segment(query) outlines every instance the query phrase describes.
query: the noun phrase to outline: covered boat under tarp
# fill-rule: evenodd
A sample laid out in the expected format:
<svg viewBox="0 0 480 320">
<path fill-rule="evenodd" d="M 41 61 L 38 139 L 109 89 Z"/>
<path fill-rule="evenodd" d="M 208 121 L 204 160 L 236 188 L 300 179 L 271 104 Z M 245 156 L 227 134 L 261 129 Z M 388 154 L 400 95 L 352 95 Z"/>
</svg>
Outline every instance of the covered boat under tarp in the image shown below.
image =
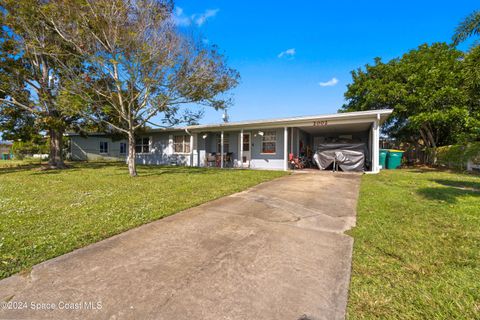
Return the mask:
<svg viewBox="0 0 480 320">
<path fill-rule="evenodd" d="M 332 165 L 338 165 L 342 171 L 363 171 L 365 166 L 365 156 L 367 152 L 366 143 L 334 143 L 332 144 L 319 144 L 313 158 L 319 169 L 324 170 Z"/>
</svg>

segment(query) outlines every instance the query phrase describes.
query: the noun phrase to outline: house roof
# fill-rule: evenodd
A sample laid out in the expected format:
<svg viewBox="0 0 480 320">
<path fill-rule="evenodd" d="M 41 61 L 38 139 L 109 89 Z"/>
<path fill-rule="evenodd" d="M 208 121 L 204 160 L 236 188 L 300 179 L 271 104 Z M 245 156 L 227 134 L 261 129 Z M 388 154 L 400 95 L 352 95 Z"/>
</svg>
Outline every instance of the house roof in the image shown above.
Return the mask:
<svg viewBox="0 0 480 320">
<path fill-rule="evenodd" d="M 243 127 L 255 127 L 268 126 L 273 127 L 278 126 L 291 126 L 312 121 L 340 121 L 344 120 L 351 121 L 358 121 L 377 117 L 382 124 L 390 115 L 394 111 L 391 109 L 381 109 L 379 110 L 375 110 L 351 112 L 317 115 L 303 116 L 283 118 L 276 118 L 257 120 L 252 120 L 233 122 L 210 124 L 185 126 L 181 127 L 161 128 L 151 128 L 146 130 L 149 132 L 158 132 L 181 131 L 187 130 L 190 131 L 218 130 L 225 130 Z M 105 135 L 102 133 L 91 133 L 87 135 Z M 68 133 L 69 136 L 79 134 L 73 133 Z"/>
<path fill-rule="evenodd" d="M 236 127 L 258 125 L 295 125 L 296 123 L 300 123 L 308 121 L 334 120 L 371 118 L 374 116 L 378 115 L 382 124 L 394 110 L 390 109 L 382 109 L 380 110 L 375 110 L 329 114 L 293 117 L 285 118 L 277 118 L 258 120 L 243 121 L 214 124 L 188 126 L 183 129 L 194 130 L 211 129 Z"/>
</svg>

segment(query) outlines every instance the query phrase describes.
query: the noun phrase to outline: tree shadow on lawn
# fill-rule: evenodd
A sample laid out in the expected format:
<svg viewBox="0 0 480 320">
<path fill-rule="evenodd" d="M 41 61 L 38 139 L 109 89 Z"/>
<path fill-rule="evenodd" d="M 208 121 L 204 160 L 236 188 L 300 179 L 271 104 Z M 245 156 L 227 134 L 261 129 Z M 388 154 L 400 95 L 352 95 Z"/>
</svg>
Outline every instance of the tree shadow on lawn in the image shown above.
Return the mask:
<svg viewBox="0 0 480 320">
<path fill-rule="evenodd" d="M 168 166 L 150 165 L 152 166 L 145 165 L 138 166 L 138 177 L 155 176 L 165 175 L 188 174 L 214 175 L 220 173 L 220 170 L 224 170 L 226 169 L 214 168 L 201 168 L 197 167 L 177 166 Z"/>
<path fill-rule="evenodd" d="M 110 168 L 114 171 L 105 172 L 106 175 L 123 175 L 128 176 L 128 167 L 126 163 L 122 162 L 89 162 L 76 161 L 72 162 L 67 162 L 67 168 L 63 169 L 46 169 L 46 163 L 40 164 L 27 164 L 9 167 L 0 167 L 0 174 L 5 174 L 26 171 L 31 171 L 30 175 L 54 175 L 66 172 L 77 172 L 83 169 L 101 169 Z M 151 165 L 143 165 L 137 164 L 138 177 L 142 177 L 179 174 L 191 174 L 214 175 L 218 174 L 226 169 L 233 169 L 231 168 L 222 169 L 218 168 L 191 167 L 185 166 Z"/>
<path fill-rule="evenodd" d="M 127 165 L 122 162 L 66 162 L 66 168 L 58 169 L 51 169 L 47 168 L 48 164 L 45 162 L 43 163 L 23 164 L 19 164 L 14 166 L 10 166 L 0 167 L 0 175 L 3 174 L 13 173 L 25 171 L 31 171 L 32 175 L 44 175 L 58 174 L 63 172 L 67 172 L 78 171 L 81 169 L 100 169 L 108 167 L 116 167 L 119 169 L 127 169 L 128 172 Z"/>
<path fill-rule="evenodd" d="M 424 197 L 431 200 L 444 201 L 452 204 L 457 202 L 459 197 L 469 196 L 473 196 L 480 197 L 480 183 L 476 182 L 468 181 L 463 181 L 443 179 L 434 179 L 430 180 L 439 184 L 443 187 L 434 187 L 422 188 L 418 190 L 418 193 Z"/>
<path fill-rule="evenodd" d="M 29 171 L 33 169 L 37 169 L 40 170 L 42 166 L 41 164 L 24 164 L 15 166 L 7 167 L 0 167 L 0 175 L 2 174 L 6 174 L 24 171 Z"/>
<path fill-rule="evenodd" d="M 480 182 L 468 181 L 451 180 L 445 179 L 435 179 L 431 181 L 433 181 L 444 186 L 457 188 L 460 189 L 474 191 L 480 192 Z"/>
</svg>

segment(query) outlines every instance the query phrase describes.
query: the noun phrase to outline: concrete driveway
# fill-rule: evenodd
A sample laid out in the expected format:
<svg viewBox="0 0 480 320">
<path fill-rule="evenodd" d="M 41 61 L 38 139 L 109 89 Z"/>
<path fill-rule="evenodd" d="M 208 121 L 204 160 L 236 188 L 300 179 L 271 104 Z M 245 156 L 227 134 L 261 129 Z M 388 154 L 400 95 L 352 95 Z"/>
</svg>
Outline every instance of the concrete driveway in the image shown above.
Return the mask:
<svg viewBox="0 0 480 320">
<path fill-rule="evenodd" d="M 0 301 L 10 301 L 9 305 L 2 304 L 0 318 L 29 319 L 271 319 L 343 319 L 345 315 L 353 239 L 341 233 L 354 225 L 360 175 L 324 172 L 298 173 L 259 185 L 244 192 L 219 199 L 127 232 L 35 266 L 29 274 L 17 275 L 0 281 Z"/>
</svg>

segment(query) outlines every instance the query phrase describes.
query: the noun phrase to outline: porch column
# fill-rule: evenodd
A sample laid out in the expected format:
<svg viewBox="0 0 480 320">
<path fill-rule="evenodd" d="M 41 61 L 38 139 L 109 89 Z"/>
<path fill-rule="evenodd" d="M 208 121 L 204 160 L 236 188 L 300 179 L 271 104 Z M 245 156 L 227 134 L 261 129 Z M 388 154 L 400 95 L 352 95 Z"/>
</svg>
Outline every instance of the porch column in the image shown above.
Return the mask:
<svg viewBox="0 0 480 320">
<path fill-rule="evenodd" d="M 372 163 L 372 172 L 377 173 L 379 172 L 379 129 L 380 131 L 379 125 L 379 121 L 378 119 L 374 121 L 372 128 L 373 132 L 372 147 L 372 158 L 373 156 Z"/>
<path fill-rule="evenodd" d="M 193 167 L 194 157 L 193 148 L 194 150 L 194 138 L 193 134 L 190 134 L 190 166 Z"/>
<path fill-rule="evenodd" d="M 243 168 L 243 129 L 242 127 L 240 134 L 240 167 Z"/>
<path fill-rule="evenodd" d="M 224 132 L 222 129 L 221 134 L 221 142 L 220 140 L 221 148 L 221 168 L 225 167 L 224 166 L 224 159 L 223 161 L 224 157 Z"/>
<path fill-rule="evenodd" d="M 292 126 L 291 130 L 290 145 L 290 153 L 292 153 L 293 155 L 294 151 L 293 147 L 294 139 L 294 129 Z"/>
<path fill-rule="evenodd" d="M 174 151 L 173 142 L 173 135 L 169 135 L 168 148 L 168 154 L 169 156 L 173 155 Z"/>
<path fill-rule="evenodd" d="M 287 171 L 288 169 L 288 127 L 284 127 L 284 171 Z"/>
</svg>

